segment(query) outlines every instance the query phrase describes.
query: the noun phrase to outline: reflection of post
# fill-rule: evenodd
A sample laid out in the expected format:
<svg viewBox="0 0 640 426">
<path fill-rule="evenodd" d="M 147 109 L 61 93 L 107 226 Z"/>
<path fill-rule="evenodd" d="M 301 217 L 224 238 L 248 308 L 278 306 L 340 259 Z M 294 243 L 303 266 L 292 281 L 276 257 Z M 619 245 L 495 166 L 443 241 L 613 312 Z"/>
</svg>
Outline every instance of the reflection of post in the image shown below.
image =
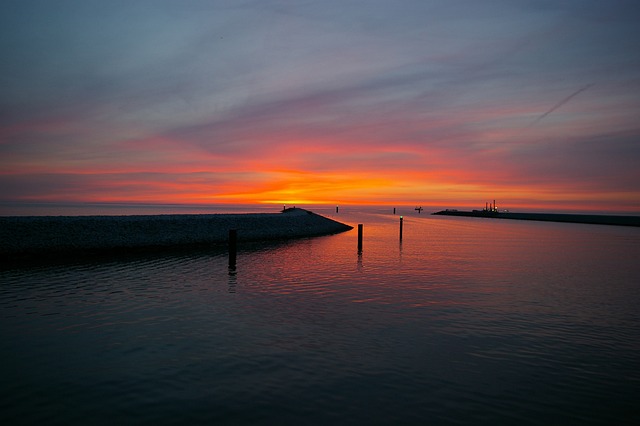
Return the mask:
<svg viewBox="0 0 640 426">
<path fill-rule="evenodd" d="M 399 234 L 399 239 L 402 240 L 403 236 L 403 218 L 404 217 L 400 216 Z"/>
<path fill-rule="evenodd" d="M 361 253 L 362 251 L 362 247 L 363 229 L 363 224 L 358 224 L 358 253 Z"/>
<path fill-rule="evenodd" d="M 231 293 L 236 293 L 237 279 L 237 273 L 235 265 L 231 266 L 231 264 L 228 269 L 228 273 L 229 277 L 228 282 L 228 292 Z"/>
<path fill-rule="evenodd" d="M 229 247 L 229 267 L 235 269 L 236 264 L 237 246 L 237 230 L 231 229 L 229 232 L 229 243 L 228 241 Z"/>
</svg>

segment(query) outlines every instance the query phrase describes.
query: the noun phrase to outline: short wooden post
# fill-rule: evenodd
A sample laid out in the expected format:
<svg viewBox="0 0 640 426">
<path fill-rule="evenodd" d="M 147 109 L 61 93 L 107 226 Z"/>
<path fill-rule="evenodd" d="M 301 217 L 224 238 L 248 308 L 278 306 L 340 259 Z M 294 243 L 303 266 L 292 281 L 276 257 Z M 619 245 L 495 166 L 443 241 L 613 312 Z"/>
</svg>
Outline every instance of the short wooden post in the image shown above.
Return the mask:
<svg viewBox="0 0 640 426">
<path fill-rule="evenodd" d="M 396 213 L 396 209 L 394 206 L 393 211 L 394 216 Z"/>
<path fill-rule="evenodd" d="M 358 253 L 361 253 L 362 251 L 363 230 L 363 224 L 358 224 Z"/>
<path fill-rule="evenodd" d="M 339 211 L 339 206 L 336 206 L 336 213 L 340 212 Z"/>
<path fill-rule="evenodd" d="M 403 216 L 400 216 L 399 236 L 399 239 L 402 240 L 403 236 Z"/>
<path fill-rule="evenodd" d="M 235 268 L 236 264 L 237 250 L 237 230 L 231 229 L 229 232 L 229 240 L 228 244 L 229 254 L 229 267 Z"/>
</svg>

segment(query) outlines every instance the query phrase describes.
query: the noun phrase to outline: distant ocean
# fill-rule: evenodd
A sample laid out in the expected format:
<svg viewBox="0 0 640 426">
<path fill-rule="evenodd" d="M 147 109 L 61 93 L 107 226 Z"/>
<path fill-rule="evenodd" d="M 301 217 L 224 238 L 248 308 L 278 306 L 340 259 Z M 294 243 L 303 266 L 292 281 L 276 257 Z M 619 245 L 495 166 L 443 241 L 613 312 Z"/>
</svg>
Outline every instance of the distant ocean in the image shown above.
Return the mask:
<svg viewBox="0 0 640 426">
<path fill-rule="evenodd" d="M 312 210 L 353 226 L 364 224 L 362 253 L 357 252 L 357 230 L 330 236 L 269 243 L 247 243 L 240 246 L 236 266 L 230 268 L 226 252 L 219 247 L 163 253 L 111 253 L 102 257 L 47 260 L 3 266 L 0 272 L 0 420 L 1 424 L 93 425 L 120 424 L 283 424 L 541 425 L 636 425 L 640 419 L 637 397 L 640 391 L 640 228 L 437 216 L 406 209 L 341 207 L 327 206 Z M 114 208 L 119 214 L 154 214 L 144 205 L 141 210 Z M 258 206 L 260 211 L 276 211 L 282 206 Z M 403 239 L 399 238 L 399 215 L 403 215 Z M 105 214 L 86 207 L 86 214 Z"/>
</svg>

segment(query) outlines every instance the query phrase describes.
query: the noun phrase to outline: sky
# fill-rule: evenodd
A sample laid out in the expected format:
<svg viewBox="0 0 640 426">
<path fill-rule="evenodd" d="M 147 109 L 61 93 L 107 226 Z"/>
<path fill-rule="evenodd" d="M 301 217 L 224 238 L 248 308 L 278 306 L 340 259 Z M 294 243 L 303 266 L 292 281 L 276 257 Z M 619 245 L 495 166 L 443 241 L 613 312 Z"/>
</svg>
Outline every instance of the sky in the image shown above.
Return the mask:
<svg viewBox="0 0 640 426">
<path fill-rule="evenodd" d="M 487 200 L 520 211 L 529 209 L 640 212 L 640 3 L 634 0 L 407 0 L 103 1 L 55 1 L 7 0 L 0 2 L 0 203 L 71 202 L 206 204 L 210 203 L 369 204 L 484 207 Z"/>
</svg>

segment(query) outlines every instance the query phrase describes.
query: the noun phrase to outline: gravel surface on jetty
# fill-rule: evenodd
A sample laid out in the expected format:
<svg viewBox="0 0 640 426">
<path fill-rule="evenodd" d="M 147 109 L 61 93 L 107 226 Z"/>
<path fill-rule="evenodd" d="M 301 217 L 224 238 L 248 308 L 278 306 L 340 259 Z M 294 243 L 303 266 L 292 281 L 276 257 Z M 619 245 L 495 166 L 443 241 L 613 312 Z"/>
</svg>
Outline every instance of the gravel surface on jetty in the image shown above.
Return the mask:
<svg viewBox="0 0 640 426">
<path fill-rule="evenodd" d="M 303 209 L 291 208 L 280 213 L 232 214 L 165 215 L 103 216 L 54 216 L 0 217 L 0 254 L 27 254 L 68 251 L 120 249 L 125 248 L 157 248 L 183 246 L 193 246 L 228 242 L 229 230 L 236 229 L 238 241 L 257 241 L 278 240 L 334 234 L 352 229 L 352 227 Z"/>
</svg>

